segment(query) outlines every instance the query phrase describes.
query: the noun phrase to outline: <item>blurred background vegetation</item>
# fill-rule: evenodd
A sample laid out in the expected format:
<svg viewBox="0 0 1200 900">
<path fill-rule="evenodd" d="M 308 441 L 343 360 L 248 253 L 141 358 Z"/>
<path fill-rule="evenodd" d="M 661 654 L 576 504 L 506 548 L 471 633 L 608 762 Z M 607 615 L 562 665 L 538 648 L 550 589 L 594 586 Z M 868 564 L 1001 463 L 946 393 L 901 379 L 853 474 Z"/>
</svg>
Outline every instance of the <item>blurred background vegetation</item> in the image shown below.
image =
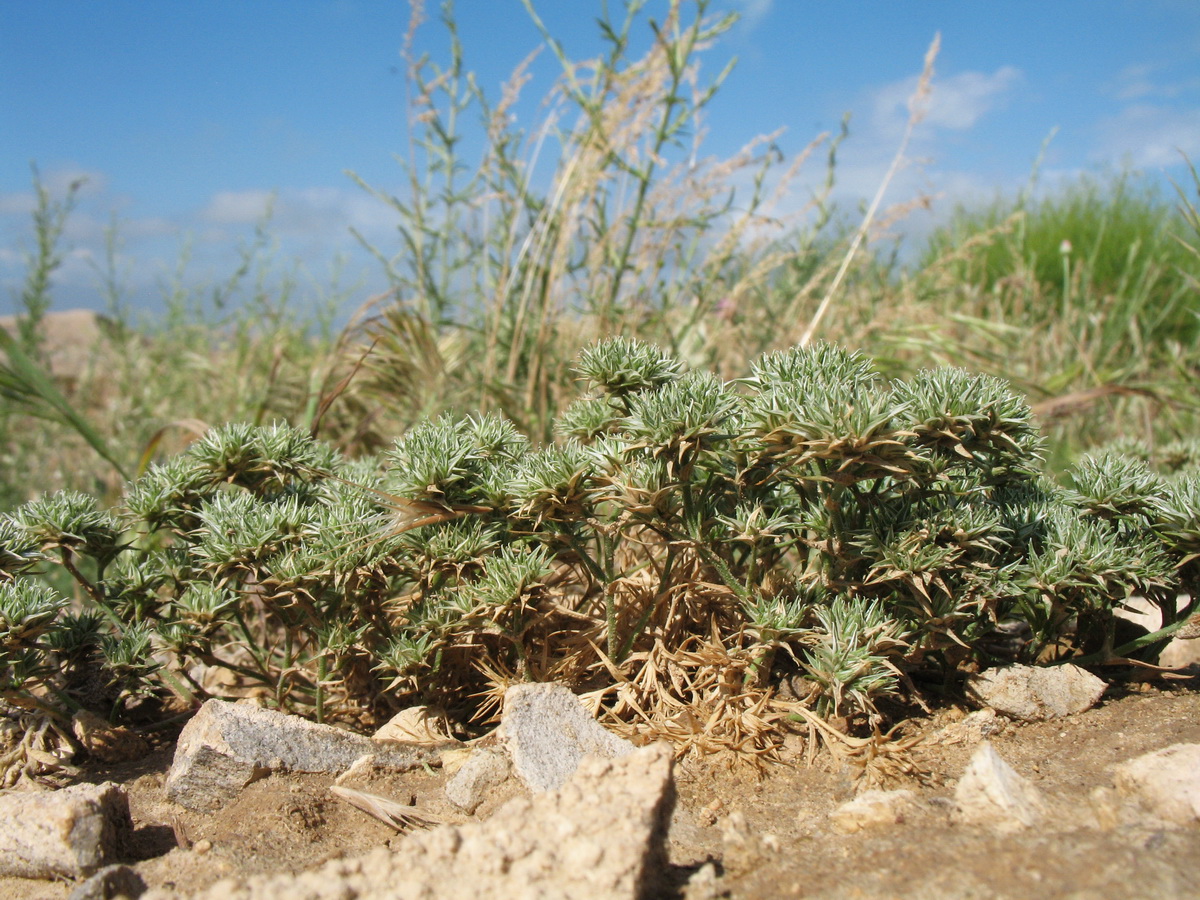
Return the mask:
<svg viewBox="0 0 1200 900">
<path fill-rule="evenodd" d="M 31 224 L 33 242 L 17 318 L 0 337 L 0 510 L 65 487 L 113 500 L 136 472 L 221 422 L 291 422 L 353 454 L 381 448 L 415 423 L 440 412 L 499 411 L 544 441 L 556 412 L 577 393 L 569 367 L 582 347 L 606 335 L 626 335 L 661 345 L 687 363 L 731 378 L 746 374 L 753 357 L 815 336 L 865 352 L 891 377 L 946 363 L 1005 377 L 1035 405 L 1059 468 L 1084 449 L 1128 435 L 1154 445 L 1196 434 L 1200 326 L 1198 180 L 1165 197 L 1134 171 L 1088 176 L 1052 190 L 1037 188 L 954 213 L 918 247 L 896 252 L 906 213 L 929 200 L 915 197 L 874 215 L 832 207 L 840 135 L 820 138 L 798 159 L 783 159 L 768 135 L 752 140 L 732 159 L 710 159 L 699 151 L 700 117 L 725 76 L 701 80 L 695 60 L 732 19 L 708 19 L 704 3 L 673 6 L 652 49 L 640 57 L 629 52 L 636 16 L 608 23 L 606 56 L 582 63 L 563 57 L 552 34 L 544 38 L 564 70 L 543 120 L 523 129 L 508 115 L 524 80 L 519 70 L 499 99 L 486 97 L 468 71 L 448 19 L 449 62 L 409 59 L 411 152 L 405 160 L 408 191 L 402 198 L 362 185 L 395 213 L 395 243 L 371 248 L 391 288 L 369 299 L 279 276 L 267 219 L 227 279 L 204 287 L 165 284 L 167 315 L 154 323 L 135 319 L 115 277 L 102 273 L 97 287 L 109 310 L 87 342 L 65 352 L 43 326 L 54 305 L 54 278 L 75 193 L 52 197 L 34 175 L 39 202 Z M 825 159 L 825 177 L 803 209 L 784 217 L 776 211 L 802 163 Z M 488 144 L 472 159 L 463 158 L 461 128 L 472 119 L 485 125 Z M 552 175 L 532 175 L 539 156 L 556 154 Z"/>
</svg>

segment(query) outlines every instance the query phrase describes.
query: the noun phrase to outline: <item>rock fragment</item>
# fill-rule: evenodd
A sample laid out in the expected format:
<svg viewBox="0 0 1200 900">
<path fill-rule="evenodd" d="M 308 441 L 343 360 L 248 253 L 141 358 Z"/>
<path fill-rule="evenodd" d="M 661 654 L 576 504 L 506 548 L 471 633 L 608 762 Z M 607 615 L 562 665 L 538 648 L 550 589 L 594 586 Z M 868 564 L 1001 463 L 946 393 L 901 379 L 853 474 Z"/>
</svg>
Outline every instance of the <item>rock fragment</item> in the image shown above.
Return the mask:
<svg viewBox="0 0 1200 900">
<path fill-rule="evenodd" d="M 375 765 L 406 771 L 436 759 L 436 750 L 388 741 L 375 741 L 364 736 L 245 703 L 230 703 L 216 699 L 207 701 L 182 730 L 165 785 L 168 798 L 196 811 L 215 810 L 248 784 L 273 770 L 342 773 L 364 755 L 373 755 Z"/>
<path fill-rule="evenodd" d="M 75 736 L 92 757 L 104 762 L 115 763 L 138 759 L 146 755 L 150 751 L 149 743 L 127 727 L 112 725 L 98 715 L 87 710 L 80 710 L 72 717 L 72 729 Z"/>
<path fill-rule="evenodd" d="M 513 799 L 487 820 L 410 834 L 396 851 L 380 848 L 362 857 L 334 860 L 311 872 L 294 875 L 260 876 L 220 882 L 190 900 L 273 900 L 283 897 L 311 900 L 388 900 L 399 897 L 432 900 L 475 900 L 479 897 L 552 900 L 586 897 L 590 900 L 629 900 L 659 896 L 664 886 L 658 881 L 667 868 L 667 833 L 674 801 L 671 748 L 657 744 L 616 759 L 590 757 L 582 761 L 574 778 L 558 790 Z M 145 900 L 176 900 L 180 894 L 157 889 L 143 896 Z"/>
<path fill-rule="evenodd" d="M 912 790 L 868 790 L 834 810 L 829 816 L 832 829 L 845 835 L 866 829 L 898 824 L 903 822 L 906 816 L 916 809 L 916 796 Z"/>
<path fill-rule="evenodd" d="M 403 709 L 374 733 L 374 740 L 384 740 L 415 744 L 429 744 L 445 747 L 459 742 L 449 734 L 449 724 L 445 712 L 437 708 L 419 705 Z"/>
<path fill-rule="evenodd" d="M 1045 803 L 1037 788 L 1021 776 L 1001 758 L 990 743 L 985 741 L 973 755 L 956 789 L 955 797 L 956 809 L 954 818 L 962 823 L 989 826 L 1002 833 L 1011 833 L 1033 825 L 1039 820 L 1045 811 Z"/>
<path fill-rule="evenodd" d="M 472 815 L 485 799 L 489 789 L 503 783 L 509 776 L 510 767 L 508 759 L 503 753 L 487 750 L 476 750 L 449 779 L 445 786 L 445 794 L 452 804 Z"/>
<path fill-rule="evenodd" d="M 148 888 L 139 874 L 129 866 L 115 864 L 106 866 L 75 887 L 66 900 L 115 900 L 119 898 L 139 898 Z"/>
<path fill-rule="evenodd" d="M 505 696 L 502 727 L 516 773 L 534 791 L 557 790 L 569 780 L 585 755 L 593 755 L 605 758 L 616 758 L 632 752 L 635 746 L 609 732 L 593 719 L 577 696 L 563 685 L 551 683 L 517 685 L 509 688 Z"/>
<path fill-rule="evenodd" d="M 89 876 L 121 855 L 131 839 L 133 828 L 125 789 L 111 782 L 98 785 L 78 784 L 57 791 L 0 795 L 0 875 L 45 879 L 76 878 Z"/>
<path fill-rule="evenodd" d="M 999 718 L 995 710 L 991 708 L 984 708 L 966 715 L 961 721 L 950 724 L 941 729 L 934 738 L 939 742 L 945 744 L 963 744 L 974 745 L 987 738 L 997 735 L 1003 731 L 1007 720 Z"/>
<path fill-rule="evenodd" d="M 1059 718 L 1085 711 L 1097 702 L 1107 686 L 1105 682 L 1080 667 L 1067 664 L 1059 666 L 1037 667 L 1014 665 L 987 670 L 968 679 L 966 686 L 968 695 L 985 705 L 1015 719 L 1028 722 Z"/>
<path fill-rule="evenodd" d="M 1136 758 L 1119 766 L 1114 776 L 1114 784 L 1120 794 L 1136 798 L 1142 809 L 1171 824 L 1188 825 L 1200 820 L 1200 744 L 1184 744 L 1180 743 Z"/>
</svg>

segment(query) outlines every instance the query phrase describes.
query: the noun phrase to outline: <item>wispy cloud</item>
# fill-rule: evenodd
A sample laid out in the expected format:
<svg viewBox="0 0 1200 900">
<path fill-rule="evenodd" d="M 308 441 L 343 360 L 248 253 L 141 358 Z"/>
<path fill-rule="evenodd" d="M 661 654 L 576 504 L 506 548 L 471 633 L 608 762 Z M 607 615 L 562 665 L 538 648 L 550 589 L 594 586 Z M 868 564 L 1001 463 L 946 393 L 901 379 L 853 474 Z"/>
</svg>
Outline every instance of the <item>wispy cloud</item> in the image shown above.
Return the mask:
<svg viewBox="0 0 1200 900">
<path fill-rule="evenodd" d="M 1167 67 L 1161 64 L 1143 63 L 1124 67 L 1108 87 L 1111 94 L 1118 100 L 1129 101 L 1156 99 L 1174 99 L 1190 93 L 1200 93 L 1200 78 L 1195 77 L 1180 79 L 1163 78 L 1164 71 Z"/>
<path fill-rule="evenodd" d="M 740 26 L 748 31 L 756 28 L 769 13 L 773 4 L 773 0 L 733 0 L 733 5 L 740 15 Z"/>
<path fill-rule="evenodd" d="M 347 242 L 351 228 L 369 237 L 394 228 L 395 215 L 383 202 L 354 187 L 330 187 L 326 186 L 278 191 L 254 190 L 222 191 L 214 195 L 199 213 L 199 220 L 213 226 L 235 228 L 254 225 L 266 221 L 271 233 L 332 245 Z"/>
<path fill-rule="evenodd" d="M 1022 71 L 1012 66 L 1004 66 L 991 73 L 966 71 L 943 78 L 935 78 L 924 125 L 956 131 L 969 130 L 986 114 L 1007 102 L 1014 89 L 1023 79 Z M 883 86 L 875 91 L 871 99 L 872 125 L 882 133 L 900 133 L 909 115 L 908 104 L 917 86 L 919 76 L 915 75 Z"/>
<path fill-rule="evenodd" d="M 347 262 L 346 276 L 351 280 L 377 273 L 377 265 L 368 260 L 349 231 L 352 227 L 386 253 L 394 251 L 395 214 L 384 203 L 353 185 L 272 191 L 252 189 L 218 191 L 196 208 L 182 210 L 170 217 L 137 215 L 131 199 L 112 191 L 105 173 L 66 169 L 43 172 L 41 181 L 52 197 L 59 201 L 84 173 L 89 180 L 66 224 L 60 248 L 62 263 L 53 280 L 57 306 L 95 305 L 101 299 L 97 288 L 112 248 L 123 286 L 141 309 L 157 309 L 165 286 L 186 259 L 189 285 L 225 276 L 235 267 L 238 248 L 247 244 L 256 225 L 264 224 L 273 244 L 268 250 L 274 271 L 299 262 L 320 269 L 342 256 Z M 27 255 L 35 250 L 31 219 L 37 200 L 33 190 L 0 194 L 0 312 L 11 312 L 25 274 Z M 111 210 L 122 211 L 114 220 Z"/>
<path fill-rule="evenodd" d="M 1117 115 L 1100 122 L 1099 128 L 1099 143 L 1092 155 L 1099 161 L 1123 160 L 1137 168 L 1166 167 L 1177 165 L 1182 162 L 1181 153 L 1193 159 L 1200 159 L 1200 108 L 1173 109 L 1147 104 L 1130 105 Z"/>
</svg>

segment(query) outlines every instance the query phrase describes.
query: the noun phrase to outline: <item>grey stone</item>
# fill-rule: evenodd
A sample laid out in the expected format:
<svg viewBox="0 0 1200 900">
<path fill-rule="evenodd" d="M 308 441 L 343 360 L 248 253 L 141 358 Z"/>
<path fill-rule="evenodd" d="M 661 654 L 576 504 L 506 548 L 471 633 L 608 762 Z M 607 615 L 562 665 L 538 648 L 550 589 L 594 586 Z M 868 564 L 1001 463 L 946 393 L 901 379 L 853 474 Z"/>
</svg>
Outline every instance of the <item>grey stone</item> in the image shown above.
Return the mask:
<svg viewBox="0 0 1200 900">
<path fill-rule="evenodd" d="M 981 703 L 1015 719 L 1029 722 L 1060 718 L 1087 710 L 1097 702 L 1107 686 L 1104 681 L 1079 667 L 1067 664 L 1061 666 L 1039 667 L 1015 665 L 992 669 L 970 677 L 966 685 L 968 694 Z"/>
<path fill-rule="evenodd" d="M 577 696 L 563 685 L 551 683 L 517 685 L 509 688 L 505 695 L 502 728 L 515 771 L 533 791 L 556 790 L 568 781 L 585 755 L 615 758 L 631 753 L 635 746 L 606 730 L 593 719 Z"/>
<path fill-rule="evenodd" d="M 974 754 L 956 788 L 954 819 L 962 823 L 988 826 L 1002 833 L 1010 833 L 1034 825 L 1046 811 L 1044 800 L 1037 788 L 1021 776 L 1001 758 L 990 743 L 985 741 Z"/>
<path fill-rule="evenodd" d="M 482 803 L 489 789 L 502 783 L 508 778 L 510 769 L 509 762 L 504 754 L 487 750 L 476 750 L 445 784 L 445 794 L 452 804 L 468 813 L 473 813 Z"/>
<path fill-rule="evenodd" d="M 87 877 L 125 852 L 132 835 L 133 827 L 125 789 L 111 782 L 98 785 L 80 784 L 54 791 L 0 795 L 0 875 L 47 879 Z"/>
<path fill-rule="evenodd" d="M 661 896 L 666 886 L 660 880 L 667 869 L 667 831 L 675 798 L 670 747 L 656 744 L 618 759 L 586 758 L 573 779 L 560 790 L 519 797 L 502 806 L 489 820 L 411 833 L 394 851 L 382 847 L 361 857 L 334 860 L 312 871 L 296 875 L 259 876 L 218 882 L 192 900 L 342 900 L 352 897 L 356 900 L 475 900 L 480 897 L 549 900 L 629 900 Z M 180 894 L 156 889 L 143 896 L 143 900 L 176 900 Z"/>
<path fill-rule="evenodd" d="M 906 815 L 916 810 L 916 796 L 912 790 L 868 790 L 834 810 L 829 816 L 832 829 L 840 833 L 847 834 L 870 828 L 893 825 L 904 822 Z"/>
<path fill-rule="evenodd" d="M 246 703 L 230 703 L 216 699 L 207 701 L 182 730 L 165 784 L 168 798 L 197 811 L 217 809 L 248 784 L 274 770 L 282 770 L 339 774 L 350 768 L 360 757 L 373 754 L 375 766 L 408 770 L 437 759 L 436 750 L 389 741 L 381 741 Z"/>
<path fill-rule="evenodd" d="M 110 865 L 103 868 L 86 880 L 76 886 L 68 896 L 68 900 L 116 900 L 116 898 L 139 898 L 146 890 L 147 886 L 135 870 L 125 865 Z"/>
<path fill-rule="evenodd" d="M 1143 809 L 1162 820 L 1173 824 L 1186 825 L 1200 820 L 1200 744 L 1184 744 L 1180 743 L 1136 758 L 1119 766 L 1114 775 L 1114 785 L 1121 794 L 1136 798 Z"/>
</svg>

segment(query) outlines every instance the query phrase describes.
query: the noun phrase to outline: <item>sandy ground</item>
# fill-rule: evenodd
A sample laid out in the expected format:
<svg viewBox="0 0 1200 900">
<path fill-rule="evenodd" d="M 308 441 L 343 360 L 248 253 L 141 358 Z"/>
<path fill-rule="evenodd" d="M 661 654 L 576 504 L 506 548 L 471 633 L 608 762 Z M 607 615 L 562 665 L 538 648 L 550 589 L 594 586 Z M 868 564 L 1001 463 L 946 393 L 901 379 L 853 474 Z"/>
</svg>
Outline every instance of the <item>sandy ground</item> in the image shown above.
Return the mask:
<svg viewBox="0 0 1200 900">
<path fill-rule="evenodd" d="M 954 786 L 976 744 L 945 741 L 945 729 L 967 711 L 950 707 L 914 724 L 910 732 L 927 738 L 910 755 L 916 771 L 891 780 L 886 786 L 911 788 L 919 804 L 897 824 L 843 836 L 832 829 L 827 814 L 856 794 L 855 770 L 824 754 L 806 766 L 803 739 L 790 740 L 784 762 L 759 774 L 721 759 L 685 760 L 675 770 L 679 798 L 671 833 L 671 878 L 680 897 L 975 898 L 1200 898 L 1200 825 L 1175 829 L 1156 822 L 1113 822 L 1097 802 L 1096 791 L 1110 785 L 1114 765 L 1178 742 L 1200 742 L 1200 678 L 1148 685 L 1114 686 L 1098 707 L 1065 720 L 1023 725 L 1008 723 L 989 739 L 1001 756 L 1045 793 L 1053 811 L 1039 827 L 1008 836 L 950 821 Z M 212 815 L 191 812 L 164 800 L 162 788 L 174 747 L 165 743 L 137 763 L 87 768 L 86 781 L 112 780 L 127 784 L 136 831 L 134 866 L 150 887 L 168 884 L 190 891 L 239 874 L 303 870 L 334 858 L 404 841 L 406 837 L 331 796 L 331 776 L 273 775 L 248 787 L 236 800 Z M 467 820 L 445 800 L 440 768 L 401 774 L 372 774 L 346 784 Z M 0 897 L 58 900 L 68 895 L 72 885 L 0 878 Z M 521 788 L 511 780 L 492 794 L 475 815 L 484 818 Z M 740 842 L 727 837 L 740 820 Z"/>
</svg>

